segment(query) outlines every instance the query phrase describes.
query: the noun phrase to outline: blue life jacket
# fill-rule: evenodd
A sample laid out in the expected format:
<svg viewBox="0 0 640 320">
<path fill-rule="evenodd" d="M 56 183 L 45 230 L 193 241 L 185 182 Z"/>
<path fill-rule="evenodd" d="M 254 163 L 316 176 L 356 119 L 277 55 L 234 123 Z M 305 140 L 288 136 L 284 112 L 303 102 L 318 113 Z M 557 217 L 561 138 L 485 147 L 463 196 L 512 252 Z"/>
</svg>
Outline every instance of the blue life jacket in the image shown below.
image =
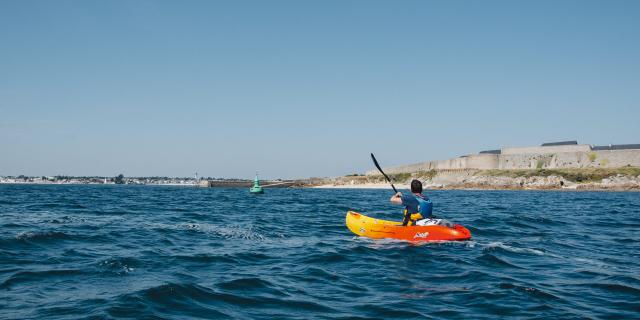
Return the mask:
<svg viewBox="0 0 640 320">
<path fill-rule="evenodd" d="M 422 219 L 431 218 L 432 216 L 432 208 L 433 206 L 431 200 L 427 197 L 423 195 L 417 195 L 412 193 L 411 195 L 402 195 L 402 204 L 405 205 L 404 215 L 403 222 L 402 226 L 411 225 L 415 225 L 415 222 Z"/>
<path fill-rule="evenodd" d="M 429 198 L 425 197 L 425 198 L 417 196 L 414 195 L 416 199 L 419 203 L 419 212 L 422 216 L 424 218 L 430 218 L 432 215 L 433 206 L 432 202 Z"/>
</svg>

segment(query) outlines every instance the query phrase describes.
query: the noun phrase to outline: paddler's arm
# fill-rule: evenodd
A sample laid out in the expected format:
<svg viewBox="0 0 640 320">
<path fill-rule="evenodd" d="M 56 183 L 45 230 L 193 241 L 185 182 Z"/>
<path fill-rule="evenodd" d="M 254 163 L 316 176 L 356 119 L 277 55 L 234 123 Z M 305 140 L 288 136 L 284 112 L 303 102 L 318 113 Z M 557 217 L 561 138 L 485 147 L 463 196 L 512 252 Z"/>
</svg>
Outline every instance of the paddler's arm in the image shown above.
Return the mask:
<svg viewBox="0 0 640 320">
<path fill-rule="evenodd" d="M 402 193 L 400 192 L 398 192 L 390 198 L 390 202 L 396 204 L 402 204 Z"/>
</svg>

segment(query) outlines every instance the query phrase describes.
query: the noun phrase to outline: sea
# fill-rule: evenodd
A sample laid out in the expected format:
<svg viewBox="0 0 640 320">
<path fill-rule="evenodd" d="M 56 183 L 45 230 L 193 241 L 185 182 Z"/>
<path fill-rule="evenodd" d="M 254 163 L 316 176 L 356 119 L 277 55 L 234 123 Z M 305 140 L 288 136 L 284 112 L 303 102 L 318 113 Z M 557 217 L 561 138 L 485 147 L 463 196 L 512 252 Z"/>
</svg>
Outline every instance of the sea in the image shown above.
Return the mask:
<svg viewBox="0 0 640 320">
<path fill-rule="evenodd" d="M 0 319 L 504 319 L 640 319 L 640 192 L 509 191 L 425 191 L 434 203 L 434 215 L 466 226 L 472 232 L 473 240 L 461 242 L 415 243 L 391 240 L 376 240 L 354 236 L 344 224 L 348 209 L 383 219 L 401 220 L 401 208 L 390 203 L 391 190 L 293 189 L 267 189 L 264 195 L 253 195 L 243 188 L 226 189 L 166 186 L 88 185 L 0 185 Z"/>
</svg>

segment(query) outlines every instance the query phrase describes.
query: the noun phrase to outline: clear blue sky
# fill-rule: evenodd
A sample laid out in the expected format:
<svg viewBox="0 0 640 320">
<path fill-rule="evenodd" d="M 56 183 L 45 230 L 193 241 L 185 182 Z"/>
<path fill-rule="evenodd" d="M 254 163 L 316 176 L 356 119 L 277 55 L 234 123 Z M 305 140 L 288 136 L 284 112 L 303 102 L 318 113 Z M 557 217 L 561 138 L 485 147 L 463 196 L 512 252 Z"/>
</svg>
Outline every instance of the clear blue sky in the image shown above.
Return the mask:
<svg viewBox="0 0 640 320">
<path fill-rule="evenodd" d="M 547 141 L 574 139 L 589 144 L 640 143 L 640 1 L 124 1 L 5 1 L 0 1 L 0 175 L 66 175 L 191 176 L 193 172 L 216 177 L 250 177 L 258 169 L 265 178 L 343 175 L 372 169 L 369 153 L 373 151 L 385 166 L 452 157 L 503 146 L 537 145 Z"/>
</svg>

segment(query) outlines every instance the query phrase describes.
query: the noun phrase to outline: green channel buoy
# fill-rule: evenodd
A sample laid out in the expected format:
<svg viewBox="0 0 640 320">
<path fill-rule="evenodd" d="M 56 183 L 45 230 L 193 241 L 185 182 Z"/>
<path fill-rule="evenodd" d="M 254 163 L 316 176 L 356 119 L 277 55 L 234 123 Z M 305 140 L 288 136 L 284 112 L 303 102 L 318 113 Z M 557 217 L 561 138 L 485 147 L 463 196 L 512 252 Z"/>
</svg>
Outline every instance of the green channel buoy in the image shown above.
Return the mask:
<svg viewBox="0 0 640 320">
<path fill-rule="evenodd" d="M 250 193 L 255 194 L 263 194 L 264 192 L 263 188 L 260 185 L 259 180 L 257 172 L 254 180 L 254 184 L 253 187 L 250 188 Z"/>
</svg>

